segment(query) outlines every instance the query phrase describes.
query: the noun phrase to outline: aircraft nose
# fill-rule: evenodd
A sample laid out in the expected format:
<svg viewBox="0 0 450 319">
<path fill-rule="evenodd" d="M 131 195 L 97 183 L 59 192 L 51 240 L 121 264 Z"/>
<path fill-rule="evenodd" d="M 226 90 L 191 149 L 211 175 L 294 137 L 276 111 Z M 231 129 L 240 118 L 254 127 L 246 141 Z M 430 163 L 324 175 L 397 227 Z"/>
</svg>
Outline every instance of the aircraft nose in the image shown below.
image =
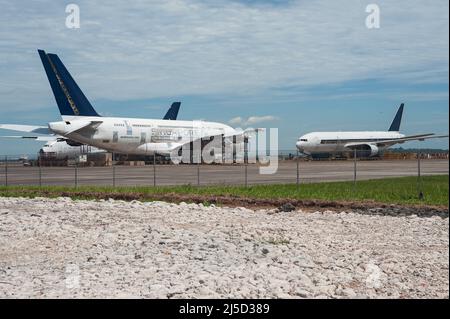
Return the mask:
<svg viewBox="0 0 450 319">
<path fill-rule="evenodd" d="M 65 131 L 65 123 L 60 121 L 61 122 L 52 122 L 48 124 L 49 129 L 54 132 L 58 134 L 59 134 L 63 135 Z"/>
<path fill-rule="evenodd" d="M 301 152 L 303 152 L 304 148 L 303 150 L 303 143 L 300 141 L 299 140 L 296 144 L 297 149 Z"/>
</svg>

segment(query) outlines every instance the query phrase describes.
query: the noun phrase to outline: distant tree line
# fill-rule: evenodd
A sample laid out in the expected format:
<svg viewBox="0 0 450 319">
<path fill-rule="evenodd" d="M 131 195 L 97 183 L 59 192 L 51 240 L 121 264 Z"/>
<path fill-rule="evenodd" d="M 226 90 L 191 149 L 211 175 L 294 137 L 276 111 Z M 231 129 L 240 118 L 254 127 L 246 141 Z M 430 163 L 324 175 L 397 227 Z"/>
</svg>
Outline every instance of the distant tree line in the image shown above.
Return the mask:
<svg viewBox="0 0 450 319">
<path fill-rule="evenodd" d="M 399 147 L 401 148 L 391 148 L 387 151 L 394 153 L 416 153 L 418 152 L 432 154 L 445 154 L 449 153 L 449 150 L 439 149 L 422 149 L 410 148 L 406 149 Z"/>
</svg>

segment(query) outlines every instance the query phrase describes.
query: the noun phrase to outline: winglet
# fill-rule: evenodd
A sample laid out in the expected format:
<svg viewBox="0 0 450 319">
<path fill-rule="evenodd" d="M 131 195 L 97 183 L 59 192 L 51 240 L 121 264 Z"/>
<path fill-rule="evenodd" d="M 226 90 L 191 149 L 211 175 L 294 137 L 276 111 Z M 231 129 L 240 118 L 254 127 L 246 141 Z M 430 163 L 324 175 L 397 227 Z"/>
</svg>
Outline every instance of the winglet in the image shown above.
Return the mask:
<svg viewBox="0 0 450 319">
<path fill-rule="evenodd" d="M 404 103 L 402 103 L 399 108 L 393 121 L 389 129 L 389 131 L 394 131 L 398 132 L 400 129 L 400 125 L 401 123 L 404 106 Z"/>
<path fill-rule="evenodd" d="M 171 106 L 165 115 L 163 119 L 166 120 L 176 120 L 178 115 L 179 110 L 181 103 L 182 102 L 173 102 Z"/>
</svg>

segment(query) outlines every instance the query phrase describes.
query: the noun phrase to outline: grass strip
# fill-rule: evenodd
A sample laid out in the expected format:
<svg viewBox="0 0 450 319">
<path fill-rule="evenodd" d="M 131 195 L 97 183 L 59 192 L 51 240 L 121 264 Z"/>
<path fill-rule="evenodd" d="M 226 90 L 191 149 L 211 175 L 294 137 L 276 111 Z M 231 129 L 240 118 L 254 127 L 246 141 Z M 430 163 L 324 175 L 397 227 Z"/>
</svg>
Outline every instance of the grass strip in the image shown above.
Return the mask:
<svg viewBox="0 0 450 319">
<path fill-rule="evenodd" d="M 387 178 L 362 181 L 358 181 L 356 186 L 351 182 L 330 182 L 302 184 L 297 188 L 295 184 L 240 186 L 204 186 L 200 187 L 188 185 L 178 186 L 145 187 L 141 186 L 131 187 L 120 186 L 116 187 L 102 186 L 80 186 L 76 187 L 62 186 L 0 186 L 0 197 L 36 197 L 40 196 L 51 197 L 67 196 L 76 199 L 87 199 L 112 198 L 128 200 L 156 200 L 179 201 L 192 195 L 193 201 L 200 201 L 220 203 L 216 198 L 267 200 L 305 200 L 328 201 L 374 202 L 387 204 L 448 206 L 448 199 L 449 179 L 448 175 L 439 175 L 437 176 L 423 176 L 420 187 L 424 196 L 422 200 L 418 197 L 419 189 L 416 177 Z"/>
</svg>

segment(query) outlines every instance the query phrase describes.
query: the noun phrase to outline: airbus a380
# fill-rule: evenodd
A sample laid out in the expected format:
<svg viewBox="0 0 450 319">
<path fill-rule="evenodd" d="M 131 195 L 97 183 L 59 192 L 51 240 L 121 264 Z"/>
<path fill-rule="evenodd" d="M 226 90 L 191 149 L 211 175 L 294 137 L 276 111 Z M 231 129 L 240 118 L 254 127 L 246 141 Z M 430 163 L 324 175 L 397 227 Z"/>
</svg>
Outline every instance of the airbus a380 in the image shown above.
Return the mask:
<svg viewBox="0 0 450 319">
<path fill-rule="evenodd" d="M 417 140 L 422 141 L 426 139 L 448 137 L 448 135 L 437 136 L 433 133 L 407 136 L 399 132 L 404 106 L 403 102 L 399 108 L 391 125 L 388 131 L 364 131 L 342 132 L 314 132 L 301 136 L 296 143 L 297 148 L 301 153 L 312 156 L 319 154 L 335 154 L 348 152 L 356 150 L 359 157 L 370 157 L 378 155 L 388 148 L 396 144 Z"/>
<path fill-rule="evenodd" d="M 82 154 L 102 153 L 106 152 L 105 150 L 73 141 L 62 136 L 51 134 L 52 135 L 46 134 L 47 135 L 21 136 L 0 136 L 3 138 L 16 138 L 30 140 L 34 140 L 39 142 L 46 141 L 45 145 L 39 150 L 39 155 L 48 158 L 56 159 L 75 158 Z M 48 127 L 26 125 L 8 124 L 0 124 L 0 129 L 19 131 L 30 133 L 48 133 Z M 176 120 L 180 108 L 181 102 L 173 102 L 163 119 L 166 120 Z"/>
<path fill-rule="evenodd" d="M 42 50 L 38 51 L 63 120 L 61 121 L 48 123 L 49 132 L 59 135 L 76 142 L 93 146 L 113 152 L 125 154 L 170 154 L 179 150 L 184 146 L 200 140 L 208 138 L 223 137 L 230 145 L 230 138 L 245 136 L 249 131 L 240 131 L 221 123 L 201 121 L 176 121 L 152 119 L 102 117 L 97 113 L 56 54 L 47 53 Z"/>
</svg>

